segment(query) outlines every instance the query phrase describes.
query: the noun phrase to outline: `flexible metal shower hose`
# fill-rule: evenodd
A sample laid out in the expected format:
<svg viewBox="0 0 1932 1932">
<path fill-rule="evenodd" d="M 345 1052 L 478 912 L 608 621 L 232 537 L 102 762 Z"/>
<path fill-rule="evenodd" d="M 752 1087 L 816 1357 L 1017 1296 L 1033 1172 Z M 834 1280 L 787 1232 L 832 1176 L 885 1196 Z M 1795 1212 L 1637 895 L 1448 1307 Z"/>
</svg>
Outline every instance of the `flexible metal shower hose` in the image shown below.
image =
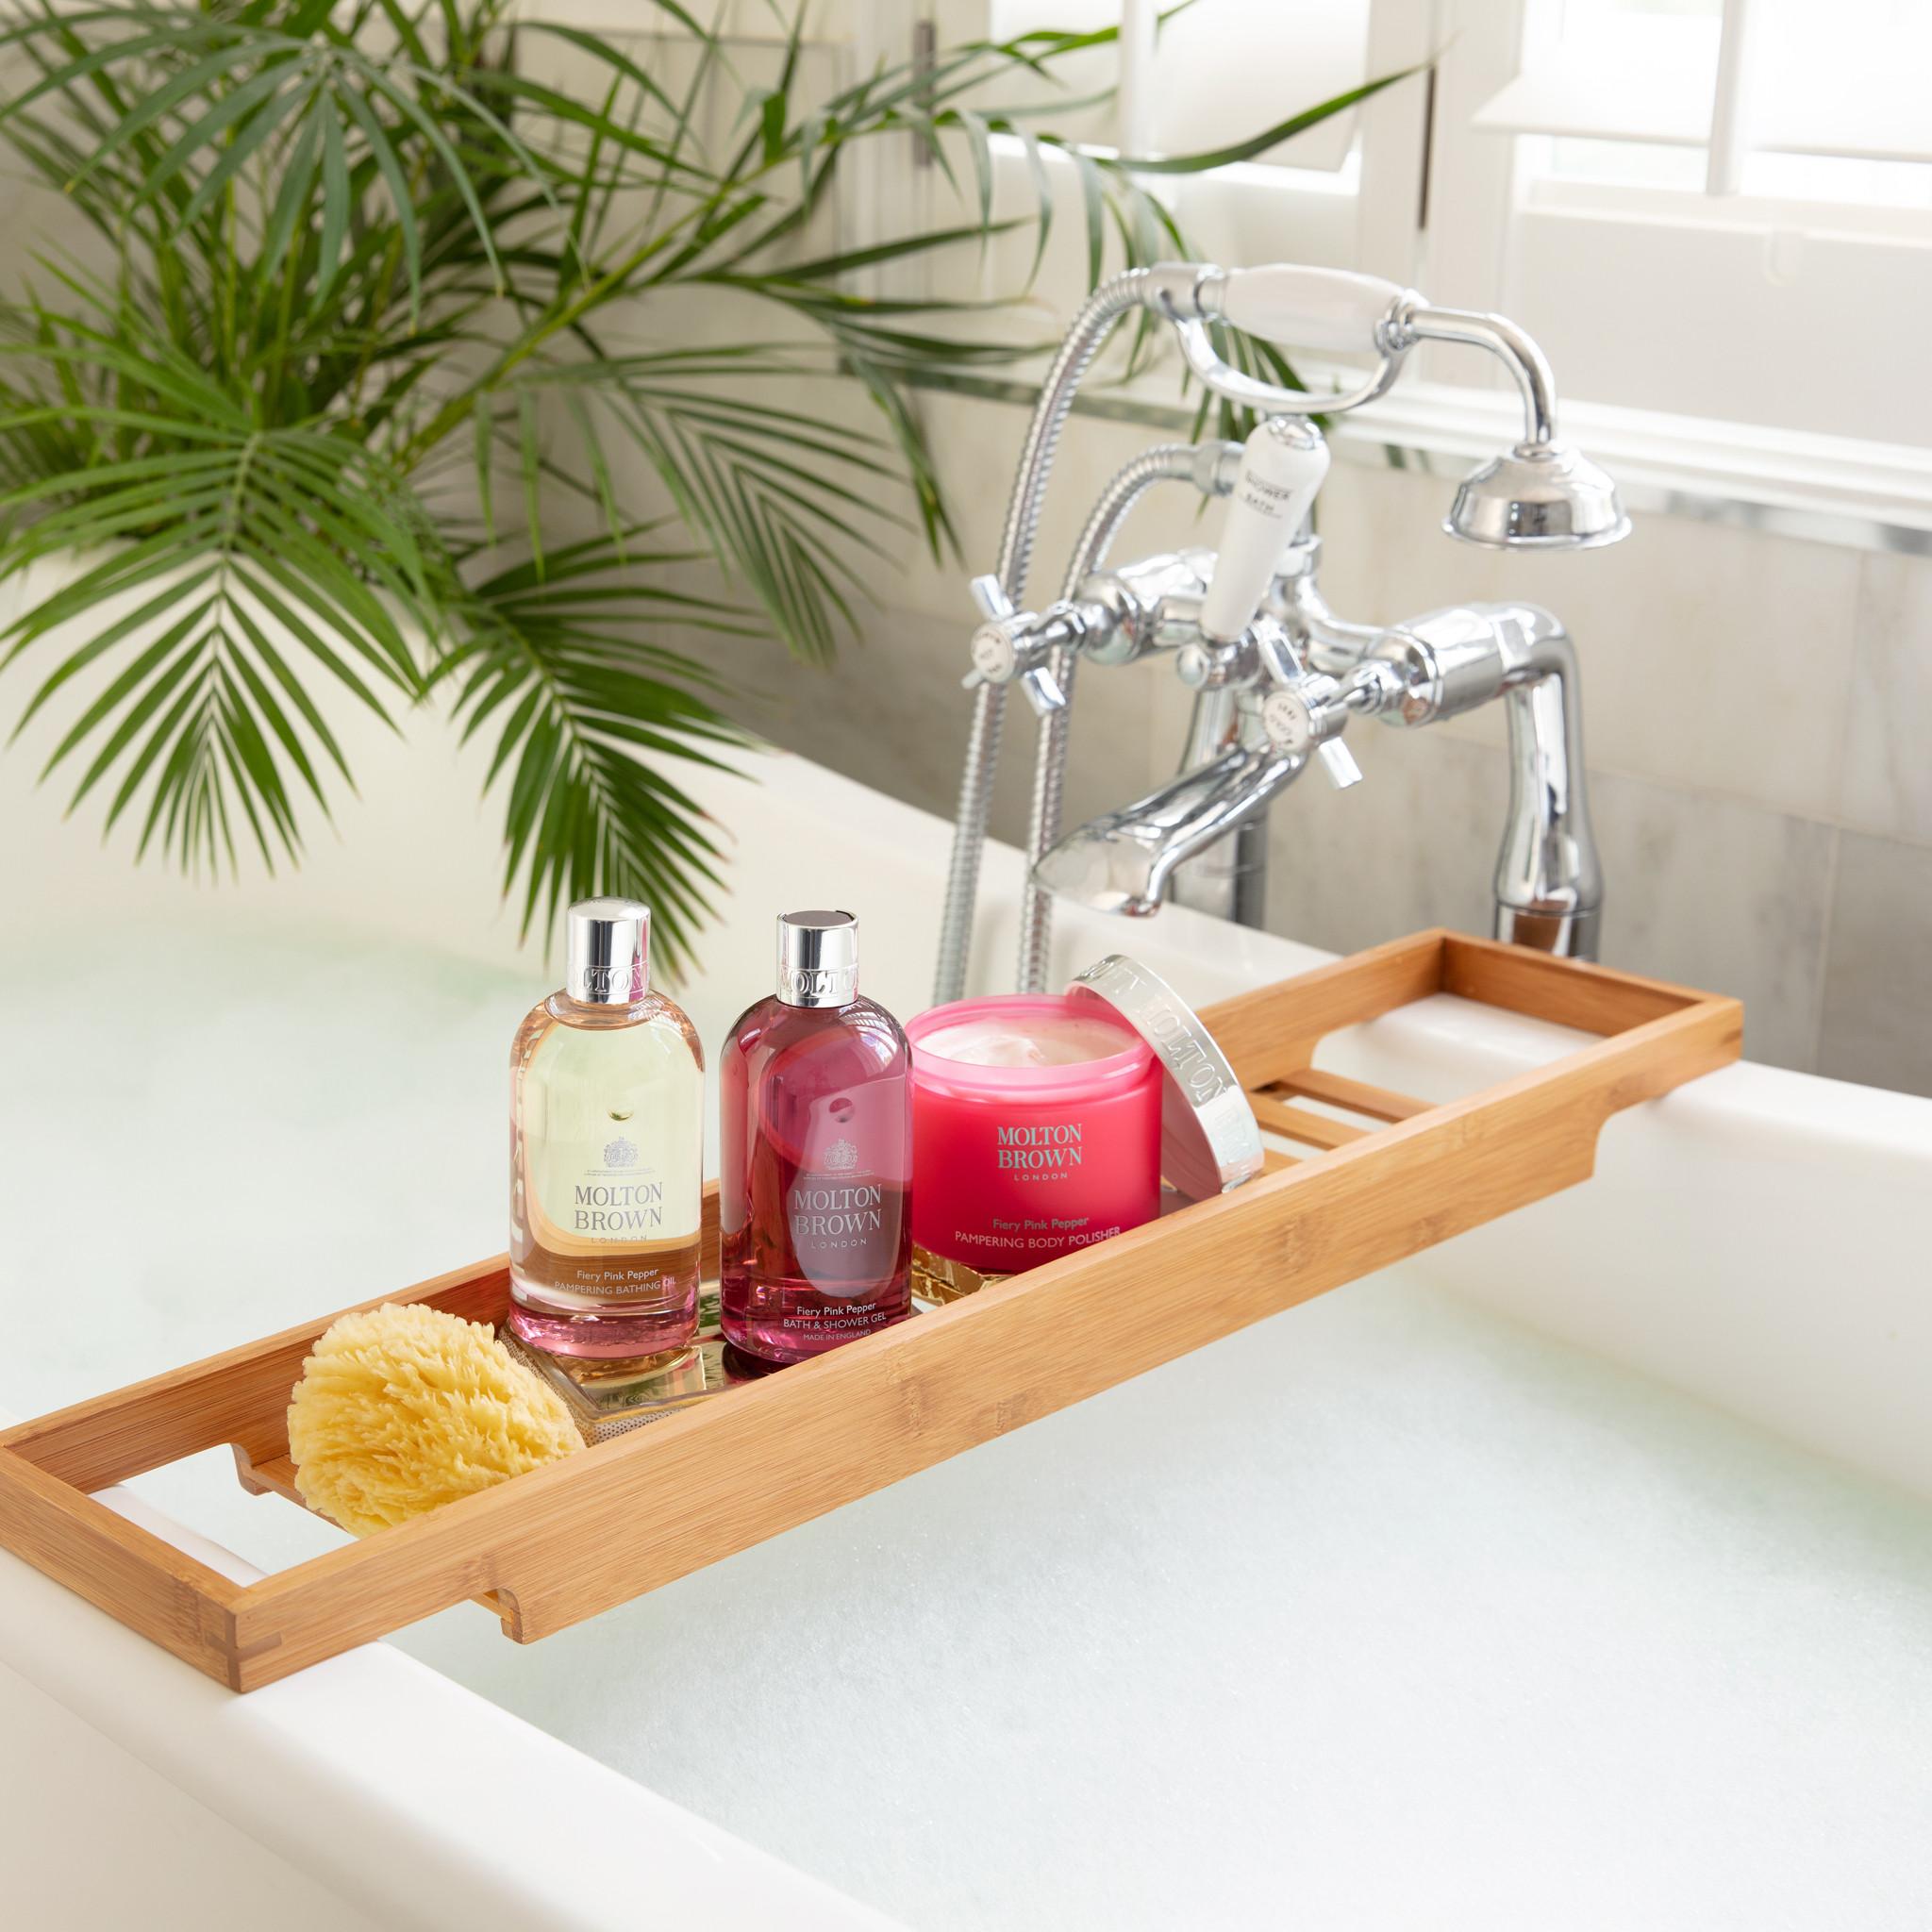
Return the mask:
<svg viewBox="0 0 1932 1932">
<path fill-rule="evenodd" d="M 1134 269 L 1110 278 L 1094 291 L 1069 331 L 1045 375 L 1023 449 L 1002 536 L 997 570 L 999 583 L 1016 609 L 1021 608 L 1044 489 L 1062 429 L 1083 374 L 1115 320 L 1124 311 L 1152 298 L 1155 285 L 1147 269 Z M 1008 688 L 988 682 L 977 689 L 966 756 L 940 937 L 934 999 L 943 1004 L 963 996 L 981 859 L 1003 728 Z"/>
<path fill-rule="evenodd" d="M 1069 702 L 1044 717 L 1036 766 L 1027 852 L 1028 872 L 1022 909 L 1016 984 L 1022 993 L 1043 991 L 1051 941 L 1052 894 L 1033 882 L 1030 870 L 1059 838 L 1074 683 L 1079 655 L 1071 644 L 1057 647 L 1049 659 L 1052 676 Z M 1112 478 L 1092 511 L 1073 554 L 1060 596 L 1070 602 L 1089 574 L 1099 567 L 1127 513 L 1146 490 L 1160 481 L 1196 481 L 1198 454 L 1192 444 L 1156 445 L 1134 458 Z"/>
</svg>

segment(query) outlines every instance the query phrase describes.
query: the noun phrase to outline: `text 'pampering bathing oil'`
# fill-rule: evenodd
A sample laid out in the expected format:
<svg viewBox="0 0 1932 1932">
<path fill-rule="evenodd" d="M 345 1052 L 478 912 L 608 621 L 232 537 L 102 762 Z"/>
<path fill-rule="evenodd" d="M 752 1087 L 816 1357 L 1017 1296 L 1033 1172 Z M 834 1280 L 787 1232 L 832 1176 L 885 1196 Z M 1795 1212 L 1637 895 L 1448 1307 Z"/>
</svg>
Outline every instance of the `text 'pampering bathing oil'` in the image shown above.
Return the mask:
<svg viewBox="0 0 1932 1932">
<path fill-rule="evenodd" d="M 734 1347 L 767 1362 L 798 1361 L 903 1319 L 909 1313 L 910 1061 L 906 1037 L 891 1014 L 858 993 L 856 923 L 848 912 L 791 912 L 779 918 L 777 991 L 748 1008 L 733 1028 L 721 1058 L 722 1332 Z"/>
<path fill-rule="evenodd" d="M 649 986 L 649 910 L 636 901 L 605 897 L 577 903 L 567 912 L 567 984 L 533 1009 L 516 1035 L 512 1054 L 511 1329 L 524 1341 L 556 1355 L 607 1359 L 645 1357 L 688 1346 L 695 1335 L 702 1241 L 703 1059 L 695 1030 L 682 1009 Z"/>
</svg>

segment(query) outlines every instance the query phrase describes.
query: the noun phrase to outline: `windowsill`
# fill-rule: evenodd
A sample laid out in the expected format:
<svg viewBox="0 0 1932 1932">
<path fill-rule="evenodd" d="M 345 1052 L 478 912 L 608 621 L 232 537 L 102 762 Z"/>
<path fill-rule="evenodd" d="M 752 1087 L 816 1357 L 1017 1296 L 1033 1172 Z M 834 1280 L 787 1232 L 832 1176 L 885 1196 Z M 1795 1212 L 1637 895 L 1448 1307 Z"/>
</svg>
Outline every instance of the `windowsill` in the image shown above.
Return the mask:
<svg viewBox="0 0 1932 1932">
<path fill-rule="evenodd" d="M 1932 555 L 1932 450 L 1576 402 L 1560 406 L 1560 428 L 1616 478 L 1626 508 L 1857 548 Z M 1337 425 L 1335 446 L 1370 462 L 1392 447 L 1432 468 L 1430 458 L 1442 458 L 1446 469 L 1483 459 L 1521 435 L 1521 408 L 1514 395 L 1436 383 L 1411 382 Z"/>
<path fill-rule="evenodd" d="M 1856 548 L 1932 556 L 1932 451 L 1911 445 L 1871 442 L 1577 402 L 1561 406 L 1561 428 L 1615 475 L 1627 508 Z M 1336 455 L 1370 465 L 1395 460 L 1453 475 L 1507 446 L 1521 433 L 1520 407 L 1512 394 L 1410 379 L 1392 394 L 1334 422 L 1329 432 Z M 1076 412 L 1174 433 L 1191 430 L 1195 405 L 1176 398 L 1174 375 L 1164 373 L 1129 385 L 1095 383 L 1075 399 Z M 1022 376 L 930 370 L 909 375 L 911 386 L 1031 408 L 1038 383 Z"/>
</svg>

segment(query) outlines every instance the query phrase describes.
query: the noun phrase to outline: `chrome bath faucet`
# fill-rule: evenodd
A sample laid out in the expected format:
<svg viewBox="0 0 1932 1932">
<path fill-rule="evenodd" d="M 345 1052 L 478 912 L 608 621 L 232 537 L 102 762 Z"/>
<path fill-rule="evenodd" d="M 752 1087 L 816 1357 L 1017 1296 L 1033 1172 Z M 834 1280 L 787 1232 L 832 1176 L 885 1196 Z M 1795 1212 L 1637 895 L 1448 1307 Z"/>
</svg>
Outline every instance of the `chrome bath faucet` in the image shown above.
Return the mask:
<svg viewBox="0 0 1932 1932">
<path fill-rule="evenodd" d="M 1455 538 L 1505 548 L 1583 548 L 1619 541 L 1630 528 L 1608 476 L 1556 437 L 1554 385 L 1537 345 L 1505 318 L 1432 308 L 1412 292 L 1366 275 L 1285 265 L 1243 271 L 1179 264 L 1128 272 L 1095 291 L 1049 370 L 1024 450 L 997 572 L 973 584 L 983 620 L 971 643 L 975 707 L 954 850 L 936 998 L 960 996 L 1006 690 L 1016 684 L 1041 716 L 1017 979 L 1022 991 L 1044 985 L 1053 894 L 1136 917 L 1156 913 L 1166 897 L 1257 924 L 1261 922 L 1267 808 L 1313 760 L 1339 788 L 1361 779 L 1345 735 L 1357 718 L 1414 728 L 1501 698 L 1509 719 L 1511 790 L 1494 882 L 1496 936 L 1563 956 L 1596 957 L 1603 887 L 1588 813 L 1576 653 L 1557 618 L 1527 603 L 1458 605 L 1388 626 L 1347 622 L 1330 611 L 1317 586 L 1321 541 L 1309 533 L 1309 511 L 1328 469 L 1327 446 L 1309 416 L 1355 408 L 1387 391 L 1414 344 L 1429 339 L 1477 345 L 1504 359 L 1524 405 L 1524 437 L 1461 484 L 1443 527 Z M 1263 415 L 1246 444 L 1161 445 L 1132 460 L 1103 491 L 1070 561 L 1060 600 L 1036 612 L 1020 607 L 1046 474 L 1080 375 L 1113 320 L 1139 305 L 1174 324 L 1186 361 L 1205 386 Z M 1079 664 L 1122 664 L 1164 654 L 1194 704 L 1181 773 L 1147 795 L 1061 836 L 1060 804 Z M 1193 549 L 1104 568 L 1110 541 L 1132 504 L 1160 480 L 1228 499 L 1219 550 Z M 1378 366 L 1354 391 L 1325 397 L 1263 383 L 1224 363 L 1211 345 L 1210 321 L 1299 348 L 1373 351 Z"/>
</svg>

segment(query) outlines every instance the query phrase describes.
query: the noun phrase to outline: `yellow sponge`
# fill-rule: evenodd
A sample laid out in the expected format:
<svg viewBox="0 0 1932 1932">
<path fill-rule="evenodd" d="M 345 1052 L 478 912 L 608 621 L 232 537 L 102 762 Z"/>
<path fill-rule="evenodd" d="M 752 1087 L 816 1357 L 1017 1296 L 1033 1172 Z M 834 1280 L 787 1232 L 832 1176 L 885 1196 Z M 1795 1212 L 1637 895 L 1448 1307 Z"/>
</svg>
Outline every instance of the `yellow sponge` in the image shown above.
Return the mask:
<svg viewBox="0 0 1932 1932">
<path fill-rule="evenodd" d="M 320 1337 L 305 1364 L 289 1409 L 289 1439 L 299 1491 L 309 1505 L 358 1537 L 399 1523 L 575 1451 L 583 1442 L 561 1399 L 508 1353 L 489 1327 L 420 1305 L 389 1305 L 340 1318 Z"/>
</svg>

